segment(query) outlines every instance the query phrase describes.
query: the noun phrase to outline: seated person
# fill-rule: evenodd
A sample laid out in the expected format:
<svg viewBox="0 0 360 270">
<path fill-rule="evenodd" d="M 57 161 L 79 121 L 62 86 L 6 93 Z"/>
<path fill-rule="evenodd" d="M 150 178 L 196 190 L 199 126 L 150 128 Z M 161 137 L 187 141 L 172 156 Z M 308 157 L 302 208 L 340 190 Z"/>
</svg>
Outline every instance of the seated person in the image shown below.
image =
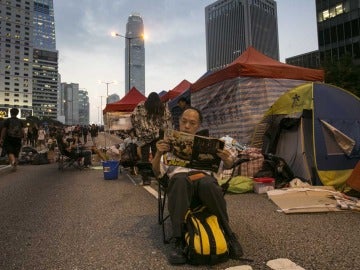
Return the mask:
<svg viewBox="0 0 360 270">
<path fill-rule="evenodd" d="M 216 215 L 224 230 L 228 242 L 230 259 L 239 259 L 243 254 L 241 246 L 229 225 L 229 218 L 227 212 L 226 202 L 221 188 L 218 184 L 217 180 L 207 171 L 203 171 L 205 175 L 201 178 L 191 182 L 188 177 L 190 171 L 200 171 L 177 166 L 169 166 L 164 163 L 166 159 L 166 155 L 171 155 L 171 153 L 167 153 L 170 149 L 169 143 L 164 140 L 159 140 L 156 145 L 157 151 L 152 161 L 153 172 L 157 176 L 168 175 L 169 181 L 167 192 L 168 196 L 168 208 L 172 225 L 173 236 L 176 240 L 174 250 L 170 253 L 169 260 L 170 264 L 182 264 L 187 262 L 181 246 L 183 235 L 183 225 L 185 215 L 190 206 L 195 195 L 201 204 L 207 207 L 212 214 Z M 200 111 L 191 107 L 184 110 L 179 121 L 179 127 L 180 131 L 192 134 L 196 134 L 202 122 L 202 116 Z M 226 149 L 218 149 L 217 155 L 221 158 L 223 165 L 220 167 L 231 168 L 237 155 L 232 153 Z"/>
<path fill-rule="evenodd" d="M 70 140 L 65 138 L 60 132 L 57 136 L 57 140 L 58 146 L 62 154 L 66 156 L 75 160 L 81 161 L 83 158 L 83 163 L 84 167 L 89 167 L 91 164 L 91 157 L 92 153 L 90 150 L 86 150 L 79 139 L 76 135 Z"/>
<path fill-rule="evenodd" d="M 54 150 L 55 148 L 55 142 L 53 138 L 51 137 L 50 137 L 47 142 L 47 148 L 50 150 Z"/>
<path fill-rule="evenodd" d="M 120 148 L 121 144 L 117 143 L 118 144 L 115 144 L 109 147 L 107 151 L 106 150 L 106 154 L 110 160 L 120 160 L 120 155 L 121 153 Z"/>
<path fill-rule="evenodd" d="M 130 173 L 134 175 L 137 175 L 135 167 L 136 162 L 140 159 L 140 147 L 138 147 L 138 140 L 136 134 L 135 128 L 131 128 L 128 133 L 128 137 L 124 139 L 123 143 L 121 144 L 119 149 L 120 151 L 122 165 L 125 167 L 127 166 L 130 167 Z"/>
</svg>

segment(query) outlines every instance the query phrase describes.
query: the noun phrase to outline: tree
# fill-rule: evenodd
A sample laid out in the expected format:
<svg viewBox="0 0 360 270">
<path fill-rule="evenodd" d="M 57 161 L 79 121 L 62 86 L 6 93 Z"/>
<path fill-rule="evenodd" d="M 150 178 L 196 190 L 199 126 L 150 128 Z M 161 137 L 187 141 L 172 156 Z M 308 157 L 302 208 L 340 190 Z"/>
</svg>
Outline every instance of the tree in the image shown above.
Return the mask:
<svg viewBox="0 0 360 270">
<path fill-rule="evenodd" d="M 325 83 L 332 84 L 339 87 L 351 92 L 360 98 L 360 66 L 355 65 L 352 60 L 351 56 L 346 55 L 341 57 L 337 60 L 332 60 L 328 59 L 323 62 L 323 68 L 325 72 Z"/>
</svg>

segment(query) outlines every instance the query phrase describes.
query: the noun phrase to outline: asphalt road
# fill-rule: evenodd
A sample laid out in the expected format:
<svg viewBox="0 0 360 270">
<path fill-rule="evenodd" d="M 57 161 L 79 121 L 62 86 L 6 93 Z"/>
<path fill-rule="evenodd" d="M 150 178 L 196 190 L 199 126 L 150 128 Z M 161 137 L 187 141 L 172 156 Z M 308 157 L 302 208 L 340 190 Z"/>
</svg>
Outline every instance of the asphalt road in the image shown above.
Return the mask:
<svg viewBox="0 0 360 270">
<path fill-rule="evenodd" d="M 312 214 L 296 214 L 288 215 L 277 212 L 277 206 L 270 201 L 265 194 L 227 194 L 226 198 L 232 227 L 239 237 L 244 249 L 245 257 L 255 260 L 250 263 L 231 260 L 225 263 L 211 267 L 195 267 L 187 265 L 176 267 L 169 265 L 166 257 L 170 247 L 162 242 L 161 228 L 157 222 L 157 200 L 150 192 L 157 187 L 155 182 L 150 189 L 141 186 L 139 177 L 130 178 L 124 170 L 118 180 L 104 180 L 102 169 L 83 170 L 67 169 L 62 172 L 58 170 L 56 164 L 19 166 L 18 172 L 0 172 L 0 270 L 25 269 L 83 270 L 103 269 L 224 269 L 244 264 L 250 265 L 254 269 L 269 269 L 265 262 L 279 258 L 287 258 L 307 270 L 340 270 L 359 269 L 358 264 L 360 257 L 360 214 L 351 212 Z"/>
<path fill-rule="evenodd" d="M 157 206 L 155 197 L 138 183 L 140 178 L 130 179 L 124 171 L 117 180 L 104 180 L 102 170 L 87 170 L 81 171 L 70 169 L 61 172 L 57 170 L 56 164 L 49 165 L 32 165 L 20 166 L 17 172 L 2 174 L 0 180 L 0 269 L 174 269 L 167 262 L 168 245 L 162 243 L 160 227 L 157 223 Z M 360 215 L 356 213 L 339 213 L 287 215 L 276 212 L 277 207 L 264 195 L 248 194 L 226 195 L 232 225 L 245 249 L 245 257 L 253 259 L 254 263 L 243 263 L 231 260 L 226 263 L 212 267 L 211 269 L 221 269 L 242 264 L 249 264 L 255 269 L 269 269 L 265 265 L 268 260 L 279 258 L 288 258 L 305 269 L 328 269 L 345 270 L 358 268 L 360 241 L 359 227 Z M 181 266 L 175 269 L 193 269 L 191 266 Z M 206 267 L 198 267 L 195 269 L 209 269 Z"/>
</svg>

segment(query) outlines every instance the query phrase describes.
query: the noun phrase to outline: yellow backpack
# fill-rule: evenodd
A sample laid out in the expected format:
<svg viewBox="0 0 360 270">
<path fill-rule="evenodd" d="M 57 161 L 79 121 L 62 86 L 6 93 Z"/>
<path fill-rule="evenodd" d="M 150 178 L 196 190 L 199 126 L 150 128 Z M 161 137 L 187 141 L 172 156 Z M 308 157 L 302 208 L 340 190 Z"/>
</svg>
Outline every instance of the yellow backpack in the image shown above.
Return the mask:
<svg viewBox="0 0 360 270">
<path fill-rule="evenodd" d="M 197 265 L 204 264 L 214 265 L 215 264 L 227 261 L 229 258 L 228 245 L 223 230 L 220 225 L 216 216 L 211 214 L 203 205 L 194 209 L 188 211 L 185 217 L 185 222 L 186 226 L 185 231 L 185 241 L 186 243 L 185 252 L 189 264 Z"/>
</svg>

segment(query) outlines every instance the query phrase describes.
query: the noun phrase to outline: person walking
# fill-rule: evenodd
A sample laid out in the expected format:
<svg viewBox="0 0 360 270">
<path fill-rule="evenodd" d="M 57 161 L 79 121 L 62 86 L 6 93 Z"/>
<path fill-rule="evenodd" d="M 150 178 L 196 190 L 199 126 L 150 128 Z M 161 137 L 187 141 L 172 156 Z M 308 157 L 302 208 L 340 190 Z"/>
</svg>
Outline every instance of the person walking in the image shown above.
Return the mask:
<svg viewBox="0 0 360 270">
<path fill-rule="evenodd" d="M 149 162 L 150 150 L 153 157 L 156 152 L 156 143 L 161 136 L 161 134 L 165 129 L 172 128 L 172 117 L 167 105 L 162 103 L 159 96 L 156 92 L 151 92 L 148 97 L 147 100 L 139 103 L 134 110 L 131 115 L 131 122 L 134 129 L 138 137 L 138 145 L 140 146 L 141 156 L 141 162 Z M 150 183 L 149 176 L 142 174 L 143 185 L 149 185 Z"/>
<path fill-rule="evenodd" d="M 9 163 L 14 171 L 16 170 L 17 162 L 18 157 L 22 146 L 22 141 L 24 137 L 24 124 L 17 116 L 20 111 L 16 108 L 11 108 L 10 113 L 11 117 L 4 121 L 2 131 L 1 129 L 0 143 L 4 149 L 8 156 Z"/>
<path fill-rule="evenodd" d="M 82 132 L 84 145 L 88 144 L 87 143 L 88 131 L 89 133 L 88 127 L 87 125 L 83 125 L 82 128 Z"/>
<path fill-rule="evenodd" d="M 43 126 L 40 126 L 40 127 L 37 134 L 37 141 L 39 150 L 42 150 L 42 147 L 43 145 L 45 149 L 46 147 L 46 142 L 45 144 L 46 134 L 47 134 Z"/>
<path fill-rule="evenodd" d="M 89 131 L 90 133 L 91 139 L 94 147 L 95 145 L 96 147 L 96 139 L 98 135 L 99 130 L 97 125 L 93 124 L 92 124 Z"/>
</svg>

